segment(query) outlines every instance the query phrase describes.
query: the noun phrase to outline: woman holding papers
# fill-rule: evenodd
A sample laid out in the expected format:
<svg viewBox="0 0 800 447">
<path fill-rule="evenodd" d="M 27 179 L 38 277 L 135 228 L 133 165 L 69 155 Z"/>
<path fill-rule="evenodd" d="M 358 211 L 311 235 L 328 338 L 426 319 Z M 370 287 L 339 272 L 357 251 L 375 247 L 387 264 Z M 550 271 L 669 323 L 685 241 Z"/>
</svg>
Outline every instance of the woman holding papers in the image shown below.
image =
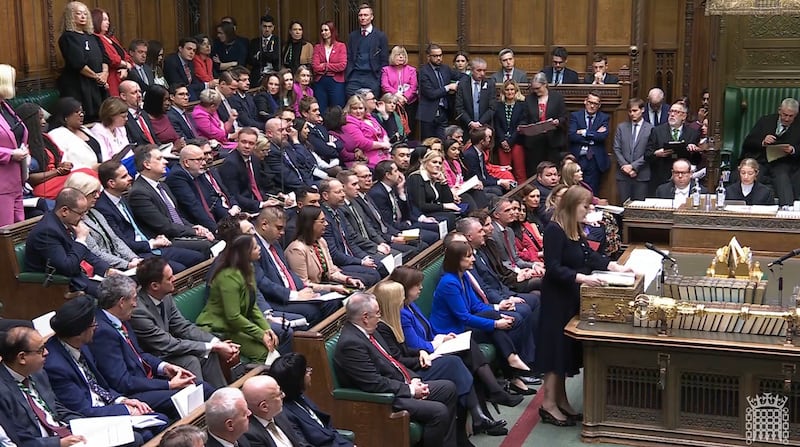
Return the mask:
<svg viewBox="0 0 800 447">
<path fill-rule="evenodd" d="M 294 239 L 285 250 L 288 263 L 292 271 L 297 274 L 304 283 L 316 292 L 330 292 L 347 293 L 347 287 L 365 288 L 361 280 L 344 274 L 339 267 L 333 263 L 326 241 L 322 236 L 328 224 L 324 214 L 318 206 L 305 206 L 298 212 L 297 223 L 297 233 Z M 331 281 L 337 284 L 323 283 L 327 281 Z"/>
<path fill-rule="evenodd" d="M 277 336 L 271 329 L 263 314 L 256 304 L 256 288 L 253 269 L 253 262 L 259 259 L 261 252 L 260 246 L 252 235 L 241 235 L 236 237 L 222 253 L 218 262 L 218 266 L 209 282 L 209 296 L 206 305 L 196 320 L 197 326 L 218 335 L 220 339 L 228 339 L 240 345 L 240 354 L 255 362 L 264 363 L 270 352 L 275 350 L 279 341 Z"/>
<path fill-rule="evenodd" d="M 421 293 L 424 275 L 420 270 L 405 266 L 400 266 L 395 269 L 388 279 L 402 285 L 405 298 L 399 310 L 403 335 L 406 345 L 413 349 L 418 349 L 433 353 L 443 342 L 453 338 L 453 334 L 434 334 L 430 323 L 415 302 Z M 498 405 L 513 407 L 522 402 L 523 397 L 509 394 L 500 386 L 494 374 L 478 344 L 471 337 L 469 350 L 457 353 L 472 374 L 479 389 L 489 402 Z M 378 295 L 379 303 L 382 298 Z"/>
<path fill-rule="evenodd" d="M 572 426 L 583 417 L 569 403 L 565 389 L 565 377 L 577 374 L 582 365 L 581 343 L 564 335 L 564 326 L 579 312 L 580 298 L 580 284 L 596 287 L 604 285 L 601 280 L 589 274 L 592 270 L 631 271 L 628 267 L 621 266 L 590 249 L 589 245 L 584 237 L 581 223 L 589 212 L 592 195 L 587 189 L 579 186 L 570 186 L 557 206 L 553 218 L 544 231 L 545 273 L 542 284 L 540 326 L 536 339 L 548 341 L 538 345 L 535 365 L 537 371 L 544 373 L 544 383 L 545 397 L 539 412 L 542 421 L 558 426 Z"/>
<path fill-rule="evenodd" d="M 740 181 L 731 185 L 726 188 L 726 200 L 743 200 L 748 205 L 774 205 L 774 195 L 772 190 L 768 187 L 757 181 L 759 170 L 758 162 L 752 158 L 745 158 L 740 163 L 738 169 Z"/>
<path fill-rule="evenodd" d="M 462 199 L 453 193 L 446 182 L 443 170 L 443 157 L 440 151 L 428 150 L 420 161 L 420 169 L 407 176 L 406 186 L 409 201 L 413 208 L 412 214 L 423 214 L 428 217 L 432 217 L 438 221 L 447 221 L 448 232 L 454 228 L 456 217 L 463 212 L 459 205 Z"/>
<path fill-rule="evenodd" d="M 506 421 L 502 420 L 495 421 L 486 416 L 474 388 L 472 374 L 458 356 L 433 354 L 423 349 L 410 348 L 406 343 L 402 327 L 400 310 L 405 299 L 404 285 L 393 281 L 382 281 L 375 286 L 375 293 L 382 317 L 376 329 L 385 342 L 389 354 L 405 366 L 419 374 L 424 381 L 443 379 L 450 380 L 455 384 L 459 399 L 459 404 L 470 411 L 473 421 L 473 428 L 475 433 L 485 432 L 494 436 L 502 436 L 507 434 Z M 455 338 L 454 333 L 447 336 Z"/>
<path fill-rule="evenodd" d="M 467 170 L 462 158 L 462 152 L 463 146 L 457 141 L 453 139 L 446 139 L 443 143 L 445 158 L 443 165 L 443 169 L 446 181 L 454 195 L 459 195 L 458 191 L 468 178 L 463 178 Z M 485 208 L 488 203 L 488 199 L 483 191 L 472 188 L 460 195 L 463 201 L 472 209 Z"/>
<path fill-rule="evenodd" d="M 537 173 L 537 166 L 539 162 L 547 160 L 558 163 L 561 153 L 567 150 L 567 129 L 569 122 L 569 116 L 563 96 L 557 91 L 549 91 L 547 77 L 543 72 L 539 72 L 532 78 L 530 88 L 531 92 L 525 99 L 525 116 L 522 121 L 523 124 L 534 124 L 550 120 L 555 127 L 543 133 L 523 137 L 523 142 L 525 149 L 525 167 L 528 174 Z"/>
</svg>

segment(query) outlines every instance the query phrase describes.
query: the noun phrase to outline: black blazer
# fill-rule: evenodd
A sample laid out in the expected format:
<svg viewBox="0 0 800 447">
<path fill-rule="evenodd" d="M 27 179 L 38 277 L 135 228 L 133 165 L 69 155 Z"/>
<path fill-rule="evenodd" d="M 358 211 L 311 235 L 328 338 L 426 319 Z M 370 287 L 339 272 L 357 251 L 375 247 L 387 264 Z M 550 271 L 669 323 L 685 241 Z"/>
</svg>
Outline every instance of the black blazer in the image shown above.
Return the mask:
<svg viewBox="0 0 800 447">
<path fill-rule="evenodd" d="M 283 410 L 279 415 L 287 418 L 301 435 L 310 443 L 316 447 L 352 447 L 353 443 L 345 438 L 332 427 L 330 415 L 321 411 L 315 404 L 304 396 L 300 395 L 296 400 L 292 401 L 284 400 Z M 306 409 L 314 412 L 314 413 L 323 425 L 314 420 Z M 301 408 L 299 405 L 302 405 L 307 409 Z"/>
<path fill-rule="evenodd" d="M 175 85 L 182 83 L 188 86 L 191 101 L 195 101 L 199 99 L 199 95 L 202 90 L 206 88 L 205 83 L 195 76 L 194 65 L 190 60 L 187 64 L 191 77 L 191 83 L 187 77 L 178 53 L 174 53 L 166 57 L 163 64 L 164 76 L 169 85 Z"/>
<path fill-rule="evenodd" d="M 645 159 L 651 165 L 651 184 L 659 185 L 670 180 L 672 164 L 675 159 L 668 157 L 657 157 L 654 155 L 655 151 L 661 148 L 672 139 L 670 125 L 668 123 L 656 126 L 651 130 L 645 155 Z M 681 130 L 680 139 L 688 144 L 698 144 L 700 139 L 700 131 L 694 128 L 689 126 L 684 123 Z M 689 156 L 689 162 L 696 165 L 701 161 L 702 155 L 698 151 Z"/>
<path fill-rule="evenodd" d="M 389 192 L 380 181 L 375 183 L 368 193 L 380 215 L 382 221 L 388 225 L 392 234 L 397 234 L 397 232 L 411 228 L 410 217 L 410 209 L 407 200 L 401 201 L 394 190 Z M 400 216 L 399 220 L 395 219 L 390 194 L 393 194 L 396 200 Z"/>
<path fill-rule="evenodd" d="M 522 123 L 525 116 L 525 104 L 521 101 L 516 101 L 512 107 L 511 120 L 512 121 L 508 122 L 505 110 L 505 103 L 502 101 L 497 101 L 495 105 L 493 125 L 494 123 L 495 139 L 498 145 L 503 141 L 507 141 L 509 145 L 513 146 L 514 144 L 519 142 L 517 127 Z"/>
<path fill-rule="evenodd" d="M 675 193 L 675 187 L 674 182 L 670 181 L 657 187 L 656 192 L 656 197 L 664 199 L 674 199 Z M 701 194 L 705 194 L 709 191 L 701 184 L 700 189 Z M 691 185 L 690 183 L 690 194 L 691 192 Z"/>
<path fill-rule="evenodd" d="M 481 83 L 479 99 L 479 115 L 477 120 L 475 118 L 473 91 L 474 79 L 471 76 L 463 78 L 459 81 L 455 99 L 455 110 L 456 118 L 465 128 L 472 121 L 478 121 L 482 124 L 491 127 L 495 109 L 496 97 L 495 81 L 491 78 L 484 79 Z"/>
<path fill-rule="evenodd" d="M 128 201 L 134 217 L 141 230 L 149 239 L 163 233 L 169 239 L 176 237 L 194 237 L 196 234 L 190 223 L 181 216 L 183 224 L 173 223 L 169 216 L 168 210 L 160 194 L 146 182 L 145 178 L 140 174 L 133 183 L 128 195 Z M 177 200 L 167 185 L 163 185 L 167 194 L 180 214 Z"/>
<path fill-rule="evenodd" d="M 180 112 L 171 106 L 167 112 L 167 116 L 172 126 L 178 135 L 186 140 L 194 139 L 197 136 L 192 128 L 187 123 L 181 115 Z M 185 117 L 194 125 L 194 120 L 190 112 L 185 112 Z"/>
<path fill-rule="evenodd" d="M 128 113 L 128 119 L 125 125 L 125 127 L 129 140 L 131 144 L 141 145 L 152 144 L 147 139 L 144 132 L 140 126 L 137 120 L 129 110 Z M 153 128 L 149 115 L 143 111 L 141 111 L 141 116 L 145 123 L 155 144 L 161 144 Z"/>
<path fill-rule="evenodd" d="M 357 245 L 364 250 L 370 253 L 377 253 L 377 245 L 384 242 L 375 231 L 368 219 L 361 212 L 360 207 L 351 199 L 349 204 L 343 203 L 338 209 L 340 217 L 347 221 L 354 234 L 354 240 Z M 359 217 L 364 226 L 364 232 L 362 232 L 358 224 Z M 355 213 L 359 213 L 357 218 Z"/>
<path fill-rule="evenodd" d="M 434 70 L 430 63 L 426 63 L 420 67 L 418 73 L 419 107 L 418 105 L 417 118 L 422 122 L 433 122 L 438 108 L 439 100 L 444 99 L 445 110 L 447 114 L 452 108 L 450 95 L 439 83 L 438 79 Z M 452 71 L 450 67 L 446 65 L 440 65 L 439 68 L 442 81 L 445 86 L 453 81 L 459 79 L 458 75 Z"/>
<path fill-rule="evenodd" d="M 580 82 L 578 74 L 574 70 L 564 67 L 561 82 L 561 84 L 579 84 Z M 542 69 L 541 71 L 544 72 L 547 78 L 547 82 L 550 84 L 554 84 L 555 74 L 555 70 L 553 66 L 549 66 Z"/>
<path fill-rule="evenodd" d="M 273 34 L 267 45 L 262 49 L 262 38 L 260 35 L 250 40 L 248 55 L 252 69 L 250 77 L 253 86 L 262 78 L 262 69 L 268 63 L 272 65 L 272 71 L 277 71 L 281 68 L 280 61 L 280 54 L 281 48 L 278 35 Z"/>
<path fill-rule="evenodd" d="M 748 205 L 774 205 L 774 194 L 771 188 L 759 182 L 755 182 L 752 190 L 749 195 L 744 196 L 740 182 L 736 182 L 726 188 L 726 200 L 743 200 Z"/>
<path fill-rule="evenodd" d="M 607 72 L 604 77 L 603 84 L 619 84 L 619 79 L 617 76 Z M 584 83 L 587 84 L 593 84 L 594 80 L 594 72 L 585 74 Z"/>
<path fill-rule="evenodd" d="M 643 120 L 656 126 L 668 122 L 668 117 L 670 105 L 663 102 L 658 112 L 658 123 L 652 123 L 652 118 L 650 114 L 652 110 L 649 103 L 647 103 L 644 110 L 643 115 Z"/>
<path fill-rule="evenodd" d="M 443 207 L 443 203 L 453 203 L 453 196 L 452 192 L 446 183 L 436 182 L 430 180 L 425 181 L 419 171 L 408 176 L 406 182 L 407 194 L 412 206 L 419 210 L 422 214 L 445 211 Z M 438 199 L 436 193 L 438 191 Z"/>
<path fill-rule="evenodd" d="M 153 69 L 149 65 L 145 64 L 142 66 L 146 79 L 142 79 L 136 67 L 128 70 L 128 75 L 127 79 L 138 83 L 142 92 L 146 91 L 148 87 L 154 84 L 154 78 L 155 80 Z"/>
<path fill-rule="evenodd" d="M 344 145 L 341 139 L 336 138 L 333 145 L 329 144 L 330 140 L 330 134 L 328 130 L 324 125 L 320 124 L 313 125 L 313 128 L 309 123 L 309 132 L 308 141 L 316 154 L 321 158 L 327 161 L 329 161 L 334 158 L 338 158 L 340 153 L 343 149 Z"/>
<path fill-rule="evenodd" d="M 237 92 L 227 99 L 231 107 L 237 110 L 238 114 L 237 120 L 240 126 L 253 127 L 261 131 L 264 131 L 264 124 L 267 121 L 259 116 L 255 101 L 253 95 L 246 93 L 243 99 Z"/>
<path fill-rule="evenodd" d="M 248 430 L 238 441 L 239 447 L 276 447 L 276 445 L 266 428 L 252 414 L 249 418 L 249 426 Z M 274 417 L 274 421 L 278 427 L 282 430 L 294 447 L 314 447 L 308 443 L 302 435 L 286 417 L 282 412 Z"/>
<path fill-rule="evenodd" d="M 758 120 L 745 139 L 742 146 L 742 154 L 741 159 L 750 157 L 756 159 L 762 166 L 767 164 L 765 147 L 762 144 L 763 139 L 768 135 L 775 136 L 779 117 L 778 114 L 771 114 L 762 117 Z M 783 134 L 776 138 L 775 144 L 792 144 L 796 149 L 795 154 L 784 158 L 788 160 L 796 160 L 798 155 L 797 152 L 800 148 L 800 125 L 796 119 Z"/>
<path fill-rule="evenodd" d="M 545 115 L 544 119 L 558 119 L 559 123 L 558 128 L 546 134 L 550 147 L 560 149 L 561 151 L 566 150 L 567 142 L 567 130 L 569 123 L 569 114 L 566 108 L 564 98 L 561 93 L 553 90 L 549 90 L 548 95 L 548 101 L 545 110 Z M 525 115 L 522 120 L 522 124 L 529 124 L 539 122 L 538 97 L 534 94 L 530 94 L 525 97 L 524 106 Z M 525 137 L 526 145 L 537 140 L 538 136 L 534 137 Z"/>
<path fill-rule="evenodd" d="M 219 169 L 219 173 L 227 189 L 236 200 L 244 211 L 252 213 L 260 212 L 260 201 L 254 195 L 251 188 L 249 173 L 243 157 L 238 150 L 233 150 L 225 159 Z M 264 189 L 260 186 L 264 184 L 263 173 L 261 168 L 261 164 L 255 156 L 251 154 L 250 159 L 256 184 L 261 192 L 264 200 Z"/>
<path fill-rule="evenodd" d="M 204 193 L 202 201 L 198 189 L 200 180 L 196 181 L 193 176 L 181 166 L 172 169 L 166 177 L 165 182 L 173 193 L 177 200 L 176 205 L 181 214 L 186 217 L 189 222 L 201 225 L 207 228 L 212 232 L 216 231 L 216 219 L 209 215 L 210 209 L 206 211 L 203 201 L 209 206 L 214 206 L 221 201 L 217 196 Z"/>
</svg>

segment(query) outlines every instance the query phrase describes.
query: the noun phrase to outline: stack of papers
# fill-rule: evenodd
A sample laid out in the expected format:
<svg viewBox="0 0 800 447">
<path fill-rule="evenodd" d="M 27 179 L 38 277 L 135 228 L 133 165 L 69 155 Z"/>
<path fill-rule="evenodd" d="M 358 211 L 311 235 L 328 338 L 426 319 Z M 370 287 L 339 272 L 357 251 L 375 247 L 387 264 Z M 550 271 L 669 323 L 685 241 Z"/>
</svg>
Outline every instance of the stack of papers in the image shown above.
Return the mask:
<svg viewBox="0 0 800 447">
<path fill-rule="evenodd" d="M 635 279 L 635 273 L 628 273 L 605 271 L 596 271 L 592 271 L 591 275 L 599 278 L 609 286 L 618 286 L 629 287 L 634 285 Z"/>
<path fill-rule="evenodd" d="M 78 435 L 83 436 L 87 441 L 81 445 L 89 447 L 110 447 L 127 444 L 134 442 L 134 434 L 130 416 L 114 416 L 90 418 L 79 418 L 70 420 L 70 430 L 73 435 Z"/>
<path fill-rule="evenodd" d="M 663 266 L 661 255 L 653 251 L 646 249 L 637 249 L 632 251 L 625 265 L 631 267 L 635 273 L 644 276 L 644 290 L 648 290 L 650 285 L 659 275 Z M 666 254 L 669 251 L 664 250 Z"/>
<path fill-rule="evenodd" d="M 406 241 L 419 239 L 420 235 L 420 229 L 416 228 L 418 229 L 414 229 L 404 230 L 400 232 L 400 236 L 404 238 Z"/>
<path fill-rule="evenodd" d="M 43 315 L 32 320 L 33 325 L 35 329 L 39 332 L 42 338 L 46 339 L 55 334 L 50 325 L 50 321 L 55 314 L 54 310 Z"/>
</svg>

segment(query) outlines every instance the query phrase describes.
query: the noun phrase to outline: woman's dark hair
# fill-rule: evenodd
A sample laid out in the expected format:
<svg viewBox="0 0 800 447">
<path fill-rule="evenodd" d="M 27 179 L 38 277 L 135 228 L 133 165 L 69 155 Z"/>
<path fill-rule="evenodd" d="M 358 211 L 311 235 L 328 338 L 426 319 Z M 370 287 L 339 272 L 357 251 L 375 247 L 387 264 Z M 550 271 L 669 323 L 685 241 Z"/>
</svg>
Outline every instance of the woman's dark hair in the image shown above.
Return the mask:
<svg viewBox="0 0 800 447">
<path fill-rule="evenodd" d="M 94 33 L 99 34 L 101 33 L 102 19 L 103 14 L 109 15 L 104 9 L 96 8 L 91 10 L 90 17 L 91 15 Z M 107 35 L 112 35 L 110 28 Z"/>
<path fill-rule="evenodd" d="M 219 265 L 215 271 L 210 282 L 213 282 L 218 273 L 224 269 L 230 267 L 240 271 L 248 285 L 248 287 L 253 284 L 253 265 L 250 257 L 254 236 L 249 234 L 235 237 L 231 243 L 225 248 L 220 256 Z"/>
<path fill-rule="evenodd" d="M 44 173 L 47 169 L 48 161 L 47 150 L 51 153 L 53 157 L 55 166 L 59 165 L 61 161 L 59 152 L 56 146 L 48 139 L 44 137 L 41 124 L 40 115 L 41 108 L 38 104 L 32 103 L 23 103 L 16 107 L 16 112 L 25 126 L 28 130 L 28 144 L 31 157 L 37 161 L 40 171 Z"/>
<path fill-rule="evenodd" d="M 327 109 L 324 115 L 323 124 L 328 130 L 332 130 L 336 131 L 340 130 L 342 126 L 346 123 L 346 116 L 343 110 L 340 106 L 332 106 Z"/>
<path fill-rule="evenodd" d="M 285 395 L 284 402 L 297 400 L 305 390 L 305 378 L 307 365 L 307 361 L 303 354 L 291 352 L 276 359 L 270 368 L 269 375 L 275 379 Z"/>
<path fill-rule="evenodd" d="M 406 172 L 414 172 L 420 169 L 421 160 L 428 151 L 430 149 L 426 146 L 417 146 L 411 150 L 410 156 L 409 167 Z"/>
<path fill-rule="evenodd" d="M 302 137 L 302 130 L 305 126 L 307 122 L 304 118 L 300 117 L 296 117 L 293 122 L 293 127 L 297 130 L 299 139 L 301 144 L 306 144 L 307 140 Z"/>
<path fill-rule="evenodd" d="M 225 44 L 231 43 L 235 41 L 236 35 L 235 26 L 232 24 L 227 22 L 223 22 L 219 24 L 218 23 L 217 27 L 225 36 Z"/>
<path fill-rule="evenodd" d="M 218 239 L 223 241 L 227 244 L 229 244 L 238 236 L 243 235 L 241 228 L 240 222 L 245 219 L 247 219 L 247 214 L 241 213 L 235 216 L 227 215 L 218 221 L 217 226 L 217 235 Z"/>
<path fill-rule="evenodd" d="M 156 40 L 150 40 L 147 44 L 147 54 L 145 63 L 153 68 L 157 73 L 161 73 L 161 69 L 158 64 L 158 59 L 159 53 L 163 50 L 163 46 L 161 42 Z"/>
<path fill-rule="evenodd" d="M 461 272 L 461 260 L 472 252 L 472 248 L 467 242 L 455 241 L 450 244 L 446 248 L 442 266 L 442 270 L 449 273 L 455 273 L 457 274 Z"/>
<path fill-rule="evenodd" d="M 338 36 L 338 32 L 336 26 L 334 22 L 330 20 L 324 22 L 320 25 L 320 29 L 323 25 L 330 27 L 329 28 L 331 32 L 331 43 L 339 42 L 338 41 L 339 37 Z M 320 34 L 319 44 L 323 44 L 324 42 L 322 38 Z"/>
<path fill-rule="evenodd" d="M 155 84 L 148 87 L 143 101 L 143 110 L 152 117 L 158 118 L 164 115 L 163 104 L 164 100 L 169 96 L 168 90 L 162 86 L 157 84 Z"/>
<path fill-rule="evenodd" d="M 305 28 L 302 22 L 298 20 L 293 20 L 289 22 L 287 33 L 287 38 L 286 42 L 289 43 L 294 42 L 291 31 L 292 27 L 296 24 L 299 24 L 303 30 L 303 36 L 299 42 L 305 43 L 307 40 L 305 37 Z"/>
<path fill-rule="evenodd" d="M 407 293 L 412 287 L 421 285 L 424 279 L 424 273 L 420 270 L 416 268 L 407 266 L 399 266 L 389 275 L 388 279 L 400 283 L 404 288 Z"/>
<path fill-rule="evenodd" d="M 81 102 L 72 97 L 61 97 L 56 103 L 53 109 L 53 112 L 48 122 L 50 131 L 52 130 L 66 125 L 66 117 L 75 113 L 82 108 Z"/>
<path fill-rule="evenodd" d="M 198 48 L 201 43 L 202 43 L 204 39 L 207 39 L 211 44 L 211 40 L 207 34 L 203 33 L 200 33 L 193 36 L 193 37 L 197 42 Z"/>
<path fill-rule="evenodd" d="M 312 245 L 317 242 L 317 241 L 314 235 L 314 224 L 322 212 L 321 208 L 316 206 L 304 206 L 298 213 L 296 228 L 297 228 L 296 234 L 293 240 L 298 240 L 308 245 Z"/>
</svg>

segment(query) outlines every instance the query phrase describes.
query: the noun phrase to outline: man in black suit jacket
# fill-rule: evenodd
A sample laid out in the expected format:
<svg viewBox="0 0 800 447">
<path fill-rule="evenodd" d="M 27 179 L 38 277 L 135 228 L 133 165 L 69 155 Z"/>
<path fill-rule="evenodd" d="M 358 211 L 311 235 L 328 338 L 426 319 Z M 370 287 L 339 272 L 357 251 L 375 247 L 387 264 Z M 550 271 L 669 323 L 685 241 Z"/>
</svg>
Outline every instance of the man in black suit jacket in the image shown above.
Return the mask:
<svg viewBox="0 0 800 447">
<path fill-rule="evenodd" d="M 653 88 L 648 92 L 647 104 L 644 112 L 643 117 L 646 122 L 651 123 L 653 127 L 668 122 L 668 118 L 670 106 L 664 102 L 664 91 L 658 88 Z"/>
<path fill-rule="evenodd" d="M 260 20 L 261 28 L 261 32 L 260 36 L 255 38 L 250 41 L 249 50 L 249 58 L 252 69 L 250 76 L 254 83 L 258 85 L 266 73 L 275 72 L 280 68 L 280 54 L 281 48 L 278 35 L 274 34 L 275 22 L 272 16 L 268 15 L 263 15 Z"/>
<path fill-rule="evenodd" d="M 481 183 L 481 187 L 486 194 L 494 196 L 499 196 L 503 195 L 504 191 L 511 189 L 513 182 L 507 179 L 498 179 L 490 174 L 486 168 L 485 154 L 493 145 L 493 129 L 490 127 L 479 127 L 472 130 L 469 135 L 470 140 L 473 145 L 463 152 L 463 159 L 468 171 L 464 173 L 464 178 L 468 179 L 473 176 L 477 176 Z"/>
<path fill-rule="evenodd" d="M 194 75 L 194 67 L 192 61 L 195 55 L 197 48 L 197 41 L 193 38 L 181 38 L 179 41 L 178 51 L 174 54 L 167 56 L 164 60 L 164 77 L 169 85 L 181 83 L 187 85 L 189 89 L 191 101 L 197 101 L 201 91 L 207 88 L 214 88 L 215 82 L 207 83 L 203 82 Z"/>
<path fill-rule="evenodd" d="M 160 144 L 153 128 L 149 117 L 140 107 L 142 96 L 142 92 L 139 84 L 131 80 L 125 80 L 120 83 L 119 88 L 120 98 L 125 102 L 128 107 L 128 118 L 125 127 L 130 143 L 138 145 L 153 144 Z"/>
<path fill-rule="evenodd" d="M 154 84 L 154 76 L 153 69 L 145 63 L 147 55 L 148 45 L 147 41 L 138 39 L 132 41 L 128 49 L 128 52 L 134 63 L 133 67 L 128 70 L 128 75 L 127 79 L 131 80 L 139 84 L 141 90 L 146 91 L 149 86 Z"/>
<path fill-rule="evenodd" d="M 249 419 L 250 411 L 241 390 L 237 388 L 225 387 L 214 392 L 205 404 L 205 417 L 208 433 L 207 447 L 222 447 L 226 445 L 232 445 L 240 447 L 250 447 L 250 443 L 242 436 L 249 430 Z"/>
<path fill-rule="evenodd" d="M 684 125 L 687 114 L 687 107 L 682 103 L 675 103 L 670 107 L 668 121 L 667 123 L 654 127 L 650 134 L 645 157 L 651 168 L 650 190 L 652 194 L 657 187 L 671 178 L 672 162 L 679 158 L 687 158 L 690 163 L 696 165 L 702 160 L 699 146 L 700 134 L 697 129 Z M 669 142 L 677 142 L 686 144 L 686 152 L 678 153 L 665 147 Z"/>
<path fill-rule="evenodd" d="M 311 175 L 299 158 L 297 150 L 306 150 L 300 146 L 296 129 L 290 125 L 286 125 L 279 117 L 268 120 L 264 130 L 270 142 L 270 149 L 265 161 L 265 174 L 268 191 L 274 193 L 280 192 L 288 193 L 302 187 L 315 184 Z"/>
<path fill-rule="evenodd" d="M 240 205 L 243 210 L 250 213 L 256 213 L 266 205 L 266 193 L 261 189 L 261 185 L 265 183 L 262 165 L 253 153 L 259 134 L 252 128 L 243 128 L 239 131 L 237 148 L 229 154 L 219 168 L 221 177 L 227 189 Z"/>
<path fill-rule="evenodd" d="M 254 127 L 258 129 L 264 129 L 265 120 L 260 119 L 253 95 L 248 92 L 250 88 L 250 76 L 246 68 L 243 67 L 235 72 L 238 73 L 237 86 L 236 90 L 228 99 L 231 107 L 236 110 L 238 114 L 237 121 L 240 126 L 245 127 Z"/>
<path fill-rule="evenodd" d="M 353 171 L 345 170 L 339 173 L 336 178 L 343 186 L 345 197 L 344 201 L 339 208 L 340 215 L 347 221 L 350 227 L 356 235 L 355 242 L 366 251 L 374 254 L 379 258 L 391 253 L 391 248 L 374 228 L 363 213 L 360 206 L 355 203 L 355 199 L 358 197 L 359 189 L 359 179 Z"/>
<path fill-rule="evenodd" d="M 471 76 L 462 78 L 458 83 L 455 101 L 455 108 L 456 120 L 460 122 L 465 132 L 483 126 L 491 126 L 495 109 L 496 99 L 495 80 L 485 78 L 487 64 L 484 59 L 476 57 L 471 60 Z M 476 91 L 477 93 L 477 111 L 476 108 Z"/>
<path fill-rule="evenodd" d="M 742 158 L 754 158 L 760 164 L 759 175 L 766 183 L 771 183 L 779 200 L 779 205 L 791 205 L 800 193 L 800 180 L 797 173 L 799 164 L 796 150 L 800 145 L 800 125 L 796 120 L 798 112 L 798 101 L 792 98 L 783 99 L 777 114 L 765 115 L 759 119 L 745 139 L 742 148 Z M 770 145 L 784 145 L 784 151 L 787 155 L 771 162 L 767 161 L 766 148 Z"/>
<path fill-rule="evenodd" d="M 592 66 L 593 68 L 593 73 L 587 73 L 584 80 L 584 84 L 618 84 L 619 80 L 617 76 L 612 74 L 607 73 L 608 66 L 607 61 L 607 57 L 603 54 L 597 53 L 594 58 Z"/>
<path fill-rule="evenodd" d="M 198 137 L 196 125 L 189 109 L 189 90 L 185 84 L 180 83 L 175 85 L 170 85 L 170 99 L 173 105 L 167 110 L 167 115 L 170 122 L 176 133 L 187 141 Z"/>
<path fill-rule="evenodd" d="M 46 213 L 30 232 L 25 249 L 25 271 L 34 272 L 51 273 L 70 277 L 70 291 L 83 291 L 96 297 L 97 283 L 89 279 L 87 269 L 91 268 L 94 274 L 105 276 L 111 269 L 109 264 L 90 252 L 86 244 L 90 231 L 80 218 L 87 213 L 89 206 L 87 200 L 83 193 L 71 188 L 64 188 L 57 196 L 54 208 L 51 212 Z"/>
<path fill-rule="evenodd" d="M 678 159 L 672 165 L 672 173 L 671 180 L 658 186 L 655 192 L 655 197 L 665 199 L 672 199 L 678 205 L 686 203 L 687 199 L 691 199 L 692 188 L 693 186 L 691 166 L 688 160 L 684 159 Z M 701 194 L 705 194 L 707 191 L 705 187 L 701 185 L 700 190 Z"/>
<path fill-rule="evenodd" d="M 342 141 L 329 133 L 328 129 L 323 124 L 323 119 L 320 112 L 320 108 L 316 98 L 306 96 L 301 99 L 299 106 L 299 110 L 302 117 L 307 121 L 309 128 L 308 142 L 312 145 L 314 153 L 329 163 L 333 159 L 338 159 L 340 153 L 343 149 L 344 145 Z"/>
<path fill-rule="evenodd" d="M 458 77 L 453 73 L 448 65 L 442 64 L 443 58 L 443 52 L 440 46 L 432 43 L 425 49 L 428 57 L 428 63 L 421 66 L 418 72 L 419 84 L 419 104 L 416 118 L 420 121 L 422 139 L 434 136 L 443 139 L 445 126 L 447 126 L 451 110 L 451 95 L 456 93 Z"/>
<path fill-rule="evenodd" d="M 244 436 L 252 447 L 274 447 L 278 445 L 284 445 L 288 442 L 292 447 L 313 447 L 290 420 L 283 415 L 283 392 L 274 378 L 268 375 L 260 375 L 249 379 L 242 385 L 242 392 L 251 413 L 249 420 L 249 427 Z"/>
<path fill-rule="evenodd" d="M 206 228 L 200 225 L 192 225 L 182 217 L 178 211 L 177 200 L 168 188 L 160 179 L 165 174 L 166 162 L 158 148 L 152 145 L 137 147 L 134 154 L 134 160 L 139 174 L 130 190 L 128 198 L 132 212 L 144 234 L 148 237 L 153 237 L 164 234 L 167 238 L 184 237 L 197 237 L 210 241 L 214 240 L 213 234 Z"/>
<path fill-rule="evenodd" d="M 369 88 L 377 97 L 380 93 L 380 85 L 381 71 L 383 67 L 389 65 L 389 55 L 388 40 L 385 34 L 373 26 L 374 14 L 371 6 L 365 4 L 359 7 L 358 14 L 359 28 L 351 32 L 347 41 L 347 64 L 345 72 L 346 86 L 346 93 L 348 97 L 354 95 L 359 88 Z"/>
<path fill-rule="evenodd" d="M 560 84 L 576 84 L 580 83 L 578 73 L 566 67 L 568 56 L 567 50 L 563 47 L 558 46 L 551 51 L 552 65 L 542 69 L 546 76 L 549 84 L 559 85 Z"/>
<path fill-rule="evenodd" d="M 378 302 L 373 294 L 358 292 L 350 296 L 346 306 L 347 323 L 343 327 L 335 349 L 334 366 L 337 375 L 343 387 L 349 387 L 372 393 L 390 393 L 396 395 L 392 405 L 397 409 L 409 411 L 412 420 L 423 425 L 422 445 L 427 446 L 439 446 L 448 447 L 455 446 L 457 437 L 456 432 L 464 430 L 464 425 L 456 421 L 456 395 L 453 383 L 445 380 L 436 380 L 425 383 L 412 371 L 406 368 L 388 354 L 385 342 L 376 330 L 381 317 Z"/>
</svg>

